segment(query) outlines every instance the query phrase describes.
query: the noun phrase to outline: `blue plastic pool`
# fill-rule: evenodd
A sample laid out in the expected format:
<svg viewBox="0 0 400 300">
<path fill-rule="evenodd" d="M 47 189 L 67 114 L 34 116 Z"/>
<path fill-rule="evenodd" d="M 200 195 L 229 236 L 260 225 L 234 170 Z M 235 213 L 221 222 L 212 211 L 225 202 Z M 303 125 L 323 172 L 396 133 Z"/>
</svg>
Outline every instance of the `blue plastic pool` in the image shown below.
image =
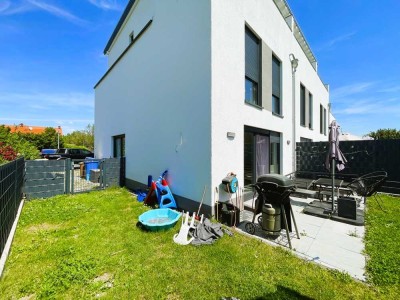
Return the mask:
<svg viewBox="0 0 400 300">
<path fill-rule="evenodd" d="M 146 228 L 151 231 L 155 231 L 168 229 L 173 227 L 179 219 L 182 214 L 178 212 L 169 208 L 158 208 L 160 209 L 155 209 L 148 211 L 144 213 L 139 216 L 139 222 Z"/>
</svg>

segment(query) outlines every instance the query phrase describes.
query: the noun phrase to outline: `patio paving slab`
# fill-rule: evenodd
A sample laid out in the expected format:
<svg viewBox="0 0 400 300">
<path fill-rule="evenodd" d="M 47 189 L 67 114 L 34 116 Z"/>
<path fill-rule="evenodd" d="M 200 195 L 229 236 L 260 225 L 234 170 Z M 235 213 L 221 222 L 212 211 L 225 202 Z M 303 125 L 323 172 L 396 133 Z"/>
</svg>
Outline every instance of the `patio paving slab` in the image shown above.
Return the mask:
<svg viewBox="0 0 400 300">
<path fill-rule="evenodd" d="M 300 239 L 297 238 L 294 227 L 290 235 L 293 252 L 304 259 L 320 264 L 326 267 L 342 271 L 359 280 L 365 281 L 365 256 L 363 255 L 364 245 L 363 239 L 365 232 L 365 226 L 357 226 L 340 222 L 327 218 L 323 218 L 312 215 L 306 214 L 303 211 L 314 199 L 291 197 L 291 201 L 293 212 L 298 228 Z M 237 226 L 236 230 L 244 234 L 255 237 L 272 245 L 284 247 L 290 250 L 285 230 L 282 229 L 279 236 L 270 236 L 265 233 L 257 223 L 257 216 L 255 220 L 256 226 L 256 231 L 253 236 L 247 233 L 245 227 L 246 223 L 251 222 L 253 218 L 253 212 L 245 210 L 241 214 L 241 221 Z M 245 202 L 245 207 L 251 207 L 252 200 Z M 361 205 L 360 210 L 365 208 Z"/>
</svg>

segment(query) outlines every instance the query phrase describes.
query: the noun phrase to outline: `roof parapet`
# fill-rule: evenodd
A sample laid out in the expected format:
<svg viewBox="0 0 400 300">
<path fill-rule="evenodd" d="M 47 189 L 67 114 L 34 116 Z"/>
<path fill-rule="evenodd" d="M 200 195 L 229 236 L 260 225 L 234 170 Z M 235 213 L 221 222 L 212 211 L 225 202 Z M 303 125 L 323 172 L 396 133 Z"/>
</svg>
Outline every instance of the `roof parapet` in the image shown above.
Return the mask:
<svg viewBox="0 0 400 300">
<path fill-rule="evenodd" d="M 313 68 L 317 71 L 318 64 L 316 59 L 297 22 L 286 0 L 273 0 L 274 2 L 288 26 L 293 33 L 293 34 L 306 56 Z"/>
</svg>

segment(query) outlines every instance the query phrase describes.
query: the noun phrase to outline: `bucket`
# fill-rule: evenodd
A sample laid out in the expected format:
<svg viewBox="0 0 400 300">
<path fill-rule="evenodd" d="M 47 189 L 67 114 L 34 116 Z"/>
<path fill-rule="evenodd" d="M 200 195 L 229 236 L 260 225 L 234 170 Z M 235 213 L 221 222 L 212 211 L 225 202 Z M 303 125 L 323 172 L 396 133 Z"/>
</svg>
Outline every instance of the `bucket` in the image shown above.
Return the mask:
<svg viewBox="0 0 400 300">
<path fill-rule="evenodd" d="M 84 162 L 85 166 L 86 176 L 86 180 L 89 181 L 90 179 L 90 170 L 95 169 L 99 169 L 99 162 L 98 160 L 90 159 L 86 159 Z"/>
</svg>

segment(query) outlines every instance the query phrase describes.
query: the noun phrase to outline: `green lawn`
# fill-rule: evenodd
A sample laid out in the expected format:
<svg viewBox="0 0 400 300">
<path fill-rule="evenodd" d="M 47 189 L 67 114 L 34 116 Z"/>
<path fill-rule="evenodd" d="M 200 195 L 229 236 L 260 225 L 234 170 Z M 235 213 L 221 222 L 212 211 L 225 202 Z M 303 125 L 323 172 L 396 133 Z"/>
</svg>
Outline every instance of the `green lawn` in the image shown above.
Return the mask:
<svg viewBox="0 0 400 300">
<path fill-rule="evenodd" d="M 367 264 L 367 268 L 369 279 L 374 285 L 380 288 L 382 293 L 384 293 L 399 297 L 400 288 L 400 198 L 386 196 L 382 197 L 383 201 L 383 211 L 374 199 L 368 199 L 368 209 L 366 217 L 366 227 L 365 250 L 368 256 Z"/>
<path fill-rule="evenodd" d="M 173 234 L 179 231 L 179 225 L 167 231 L 153 233 L 141 231 L 136 225 L 139 215 L 147 210 L 126 189 L 107 189 L 109 190 L 76 195 L 60 196 L 45 200 L 36 200 L 25 203 L 11 251 L 0 284 L 0 299 L 18 299 L 24 297 L 35 299 L 51 298 L 64 299 L 220 299 L 224 297 L 236 297 L 242 299 L 382 299 L 395 298 L 400 293 L 398 275 L 390 275 L 391 282 L 368 285 L 353 280 L 346 274 L 325 269 L 313 263 L 299 259 L 284 249 L 270 246 L 257 240 L 236 233 L 233 237 L 225 236 L 212 245 L 199 247 L 177 245 L 172 240 Z M 370 271 L 377 269 L 372 262 L 378 259 L 371 255 Z M 386 198 L 384 205 L 389 208 L 388 202 L 395 204 L 393 198 Z M 372 228 L 377 225 L 371 224 L 367 237 L 372 240 Z M 384 270 L 384 275 L 399 270 Z M 397 233 L 395 244 L 400 241 Z M 372 213 L 381 213 L 371 209 Z"/>
</svg>

